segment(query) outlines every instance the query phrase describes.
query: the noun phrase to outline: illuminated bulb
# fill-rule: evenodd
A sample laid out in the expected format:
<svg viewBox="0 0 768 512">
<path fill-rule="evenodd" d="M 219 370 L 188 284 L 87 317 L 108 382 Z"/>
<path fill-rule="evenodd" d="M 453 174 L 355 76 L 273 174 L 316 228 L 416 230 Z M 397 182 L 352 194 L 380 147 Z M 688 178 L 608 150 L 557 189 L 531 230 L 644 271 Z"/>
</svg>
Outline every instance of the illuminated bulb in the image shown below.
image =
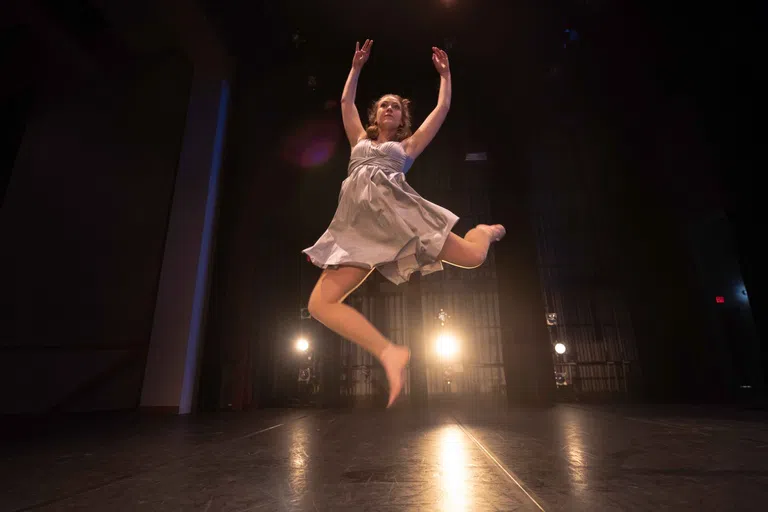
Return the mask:
<svg viewBox="0 0 768 512">
<path fill-rule="evenodd" d="M 559 342 L 555 344 L 555 347 L 554 347 L 557 354 L 564 354 L 566 351 L 566 347 L 563 343 L 559 343 Z"/>
<path fill-rule="evenodd" d="M 296 345 L 296 349 L 301 352 L 305 352 L 307 351 L 309 347 L 309 342 L 305 339 L 302 338 L 297 341 Z"/>
<path fill-rule="evenodd" d="M 438 337 L 437 342 L 437 351 L 440 356 L 444 357 L 448 357 L 453 355 L 457 352 L 458 348 L 457 343 L 454 337 L 447 334 L 443 334 Z"/>
</svg>

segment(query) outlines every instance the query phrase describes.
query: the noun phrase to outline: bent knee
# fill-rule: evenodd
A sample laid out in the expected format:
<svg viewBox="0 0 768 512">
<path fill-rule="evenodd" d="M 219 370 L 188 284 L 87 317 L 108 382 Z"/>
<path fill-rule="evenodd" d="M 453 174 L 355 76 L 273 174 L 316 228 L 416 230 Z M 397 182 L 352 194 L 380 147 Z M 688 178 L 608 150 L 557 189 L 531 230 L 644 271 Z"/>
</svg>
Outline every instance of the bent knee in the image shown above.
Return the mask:
<svg viewBox="0 0 768 512">
<path fill-rule="evenodd" d="M 330 301 L 323 297 L 319 290 L 315 290 L 310 296 L 307 307 L 309 313 L 312 317 L 316 319 L 320 319 L 323 315 L 323 313 L 327 306 L 334 303 Z"/>
<path fill-rule="evenodd" d="M 472 268 L 476 268 L 481 266 L 485 261 L 487 257 L 487 251 L 478 248 L 471 252 L 469 256 L 469 266 Z"/>
<path fill-rule="evenodd" d="M 323 304 L 322 300 L 318 296 L 318 294 L 313 293 L 309 299 L 307 308 L 309 313 L 312 317 L 317 318 L 321 313 L 322 308 Z"/>
</svg>

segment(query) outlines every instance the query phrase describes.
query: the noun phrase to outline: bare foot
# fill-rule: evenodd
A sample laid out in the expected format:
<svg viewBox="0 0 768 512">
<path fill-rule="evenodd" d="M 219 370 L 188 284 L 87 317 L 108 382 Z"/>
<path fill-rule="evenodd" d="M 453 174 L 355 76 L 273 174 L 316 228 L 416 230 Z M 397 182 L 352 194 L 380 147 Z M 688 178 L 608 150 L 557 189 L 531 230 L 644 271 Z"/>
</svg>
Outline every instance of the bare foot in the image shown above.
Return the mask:
<svg viewBox="0 0 768 512">
<path fill-rule="evenodd" d="M 380 357 L 381 363 L 385 370 L 390 389 L 390 393 L 387 408 L 391 407 L 394 402 L 402 390 L 404 377 L 404 369 L 410 358 L 410 350 L 406 347 L 394 344 L 390 344 L 382 353 Z"/>
<path fill-rule="evenodd" d="M 489 225 L 480 224 L 477 227 L 482 230 L 489 234 L 492 242 L 497 242 L 501 240 L 506 234 L 506 229 L 501 224 Z"/>
</svg>

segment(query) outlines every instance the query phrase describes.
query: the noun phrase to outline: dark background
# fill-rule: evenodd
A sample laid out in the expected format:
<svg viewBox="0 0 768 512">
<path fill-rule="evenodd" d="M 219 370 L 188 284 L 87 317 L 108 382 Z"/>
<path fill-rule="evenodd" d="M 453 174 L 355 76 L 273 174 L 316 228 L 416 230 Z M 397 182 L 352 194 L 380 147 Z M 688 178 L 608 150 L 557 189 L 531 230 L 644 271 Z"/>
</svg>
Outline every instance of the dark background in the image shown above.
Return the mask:
<svg viewBox="0 0 768 512">
<path fill-rule="evenodd" d="M 755 172 L 760 164 L 755 118 L 761 110 L 759 29 L 766 6 L 743 2 L 730 5 L 617 3 L 603 1 L 539 2 L 322 2 L 136 2 L 85 0 L 69 3 L 18 0 L 0 18 L 3 78 L 0 88 L 3 133 L 0 149 L 0 410 L 6 412 L 129 409 L 138 405 L 193 70 L 201 56 L 222 49 L 232 63 L 232 100 L 223 168 L 198 403 L 204 409 L 283 405 L 288 397 L 291 345 L 297 330 L 296 317 L 319 273 L 299 255 L 322 233 L 333 213 L 348 154 L 337 105 L 356 40 L 376 40 L 358 91 L 358 106 L 391 91 L 413 99 L 417 124 L 429 113 L 437 97 L 437 80 L 428 55 L 432 44 L 446 48 L 452 61 L 454 98 L 448 121 L 408 178 L 425 195 L 431 185 L 418 170 L 436 168 L 469 152 L 489 152 L 493 214 L 511 233 L 496 249 L 505 332 L 524 332 L 541 341 L 543 308 L 536 264 L 536 234 L 529 224 L 540 169 L 547 169 L 554 188 L 600 190 L 593 208 L 620 233 L 600 250 L 611 253 L 609 273 L 626 289 L 643 372 L 638 401 L 731 401 L 760 399 L 767 361 L 764 337 L 765 300 L 760 262 L 764 261 Z M 552 372 L 540 349 L 503 337 L 508 382 L 534 380 Z M 316 326 L 315 338 L 333 346 L 333 338 Z M 747 290 L 750 309 L 738 299 Z M 532 400 L 512 393 L 509 400 Z"/>
</svg>

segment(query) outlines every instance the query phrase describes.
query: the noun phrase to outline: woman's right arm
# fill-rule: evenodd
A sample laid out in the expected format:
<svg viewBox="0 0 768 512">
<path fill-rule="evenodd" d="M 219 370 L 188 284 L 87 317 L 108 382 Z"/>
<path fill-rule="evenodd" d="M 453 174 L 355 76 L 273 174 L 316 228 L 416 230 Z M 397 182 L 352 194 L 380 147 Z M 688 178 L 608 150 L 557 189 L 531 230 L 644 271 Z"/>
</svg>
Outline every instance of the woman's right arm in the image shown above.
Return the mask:
<svg viewBox="0 0 768 512">
<path fill-rule="evenodd" d="M 362 49 L 359 46 L 359 41 L 356 45 L 356 50 L 353 59 L 352 66 L 343 91 L 341 101 L 341 108 L 344 128 L 350 144 L 354 147 L 361 138 L 365 136 L 365 130 L 361 122 L 359 113 L 355 103 L 357 84 L 361 69 L 369 57 L 372 40 L 366 40 Z"/>
</svg>

